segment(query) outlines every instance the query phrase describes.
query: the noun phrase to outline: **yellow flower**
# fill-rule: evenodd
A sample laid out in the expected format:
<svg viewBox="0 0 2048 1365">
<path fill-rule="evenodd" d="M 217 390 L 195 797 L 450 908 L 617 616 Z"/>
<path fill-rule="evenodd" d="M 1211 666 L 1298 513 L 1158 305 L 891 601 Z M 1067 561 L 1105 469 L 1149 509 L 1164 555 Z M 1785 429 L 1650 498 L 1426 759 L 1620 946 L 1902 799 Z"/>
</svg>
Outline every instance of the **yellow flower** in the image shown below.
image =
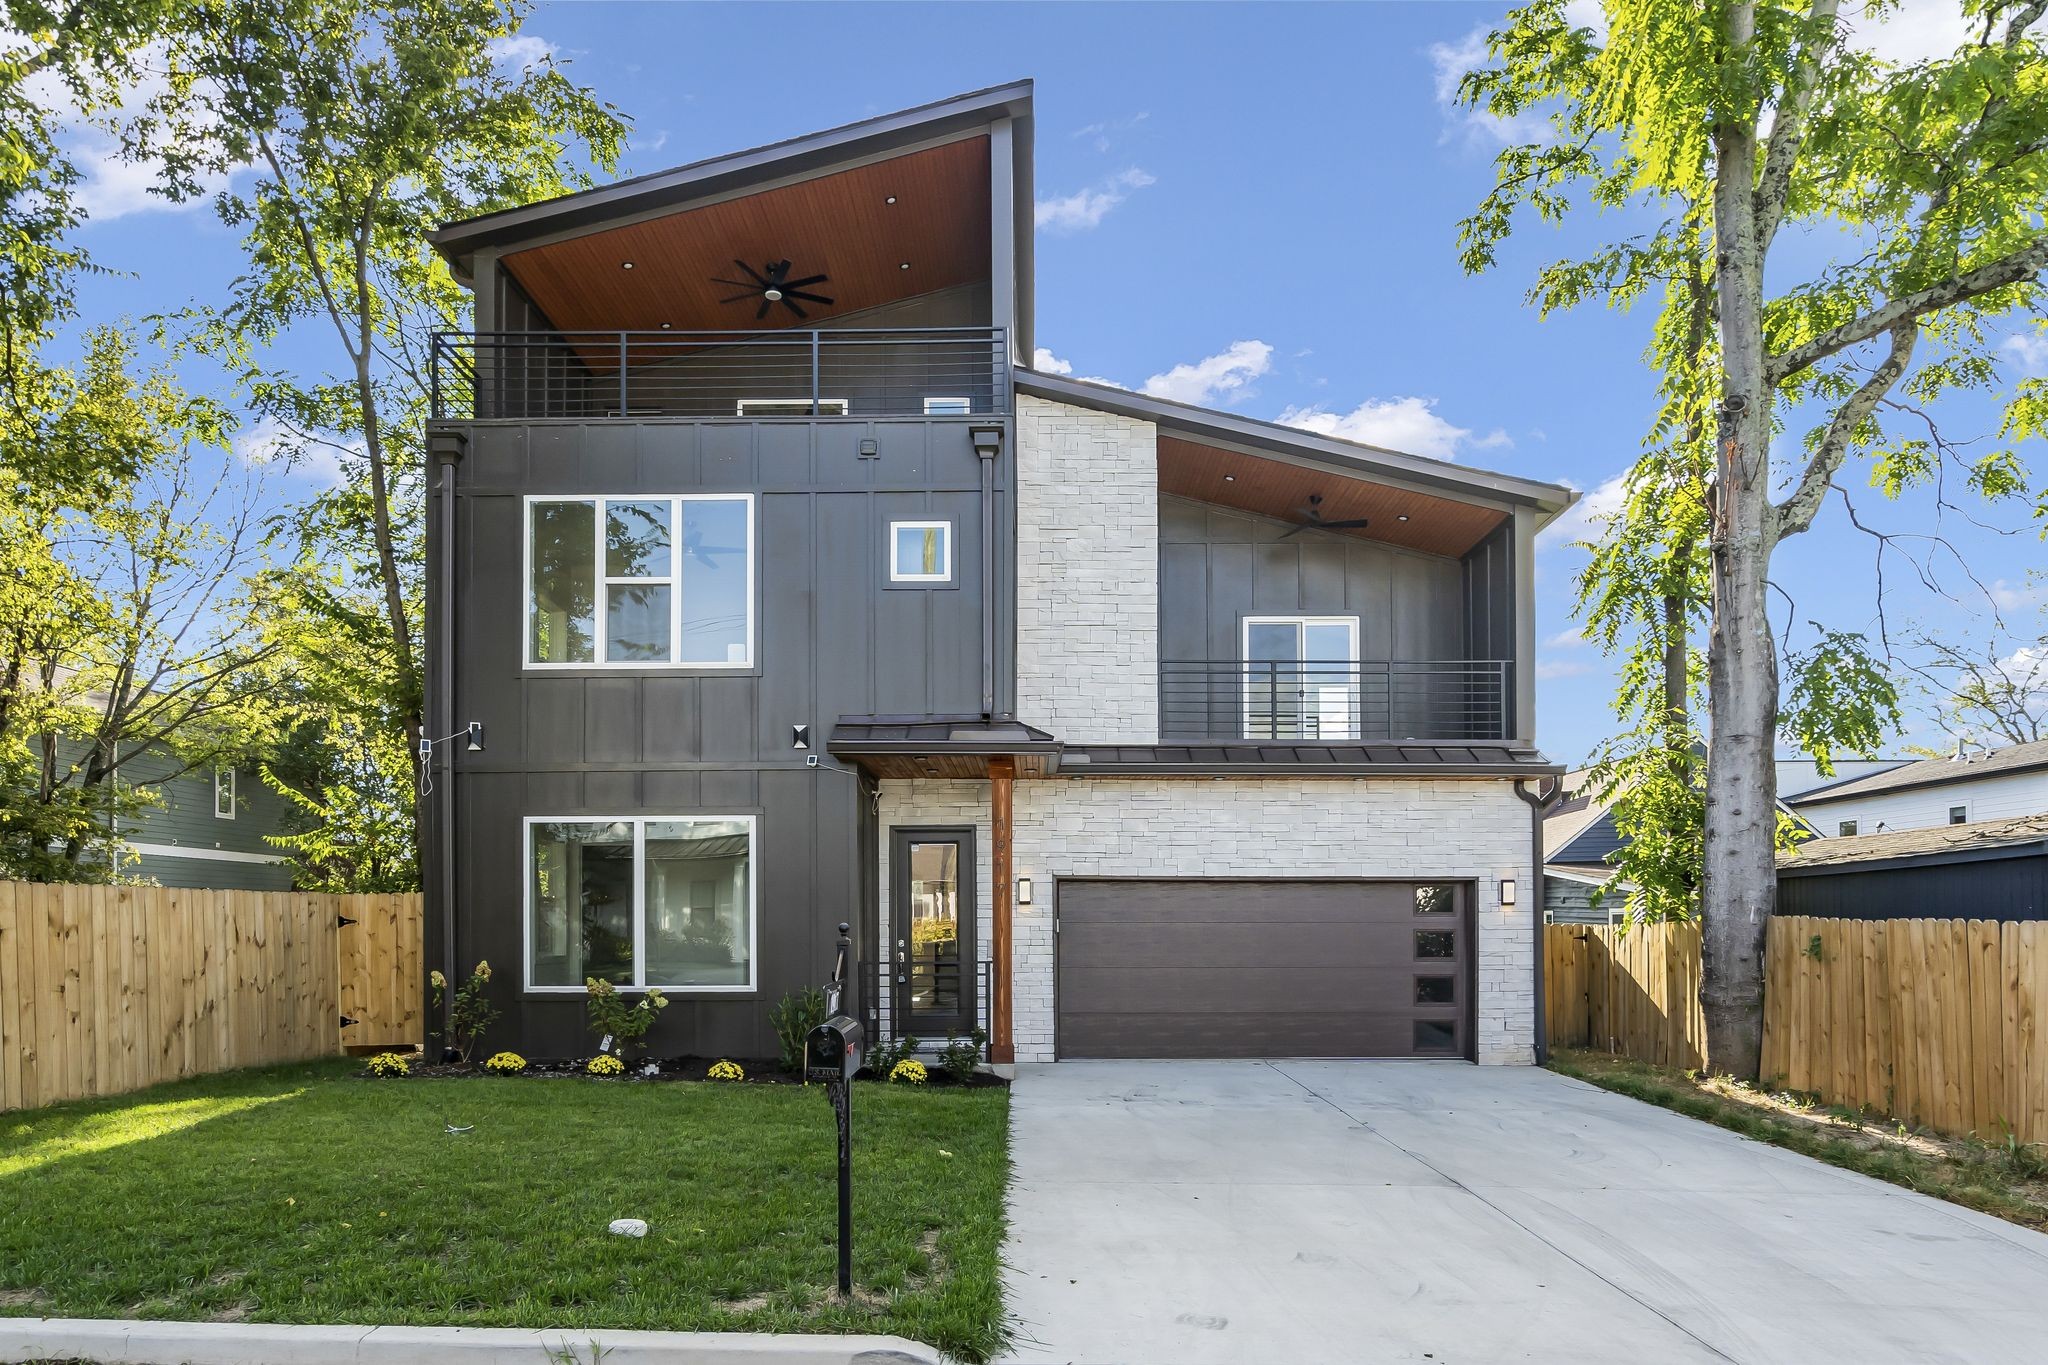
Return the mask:
<svg viewBox="0 0 2048 1365">
<path fill-rule="evenodd" d="M 923 1063 L 912 1059 L 907 1059 L 897 1063 L 890 1073 L 888 1079 L 893 1082 L 911 1085 L 924 1085 L 928 1078 L 928 1071 Z"/>
<path fill-rule="evenodd" d="M 446 982 L 444 975 L 437 969 L 430 972 L 430 982 L 437 989 L 445 988 Z"/>
<path fill-rule="evenodd" d="M 384 1077 L 403 1077 L 409 1075 L 411 1058 L 403 1053 L 388 1052 L 374 1055 L 366 1065 L 373 1076 Z"/>
<path fill-rule="evenodd" d="M 487 960 L 480 960 L 476 966 L 473 975 L 479 979 L 486 981 L 491 980 L 491 971 Z"/>
<path fill-rule="evenodd" d="M 730 1060 L 720 1060 L 708 1070 L 707 1079 L 715 1081 L 730 1082 L 744 1081 L 745 1077 L 744 1069 L 737 1063 Z"/>
<path fill-rule="evenodd" d="M 508 1051 L 501 1051 L 488 1059 L 484 1064 L 484 1069 L 495 1075 L 515 1075 L 525 1070 L 528 1064 L 525 1058 L 516 1053 Z"/>
<path fill-rule="evenodd" d="M 609 1054 L 600 1054 L 591 1058 L 586 1065 L 587 1073 L 594 1076 L 614 1076 L 621 1075 L 625 1069 L 619 1057 Z"/>
</svg>

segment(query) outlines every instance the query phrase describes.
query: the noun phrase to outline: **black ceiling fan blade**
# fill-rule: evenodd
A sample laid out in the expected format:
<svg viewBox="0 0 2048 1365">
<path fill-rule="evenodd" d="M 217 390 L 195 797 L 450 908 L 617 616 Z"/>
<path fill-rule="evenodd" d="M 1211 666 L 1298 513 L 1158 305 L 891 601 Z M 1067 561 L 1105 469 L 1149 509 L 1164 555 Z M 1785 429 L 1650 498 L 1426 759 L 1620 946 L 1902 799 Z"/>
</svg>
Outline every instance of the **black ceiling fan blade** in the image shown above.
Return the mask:
<svg viewBox="0 0 2048 1365">
<path fill-rule="evenodd" d="M 790 288 L 784 288 L 784 298 L 793 298 L 828 306 L 835 302 L 832 298 Z"/>
<path fill-rule="evenodd" d="M 745 262 L 736 258 L 733 263 L 741 269 L 744 273 L 750 277 L 757 287 L 764 288 L 769 287 L 769 281 Z"/>
<path fill-rule="evenodd" d="M 759 290 L 749 290 L 744 293 L 728 297 L 720 300 L 721 305 L 744 300 L 760 298 Z"/>
<path fill-rule="evenodd" d="M 800 319 L 806 319 L 808 315 L 793 299 L 786 295 L 781 300 L 786 308 Z"/>
<path fill-rule="evenodd" d="M 758 292 L 760 285 L 744 281 L 728 279 L 721 277 L 712 277 L 711 282 Z"/>
<path fill-rule="evenodd" d="M 768 266 L 767 270 L 768 278 L 777 285 L 781 284 L 786 278 L 791 266 L 791 262 L 785 259 Z"/>
<path fill-rule="evenodd" d="M 1292 527 L 1280 535 L 1277 539 L 1284 540 L 1300 533 L 1305 530 L 1314 528 L 1312 523 L 1303 523 Z"/>
<path fill-rule="evenodd" d="M 785 282 L 783 288 L 788 289 L 799 288 L 828 281 L 830 276 L 823 274 L 819 274 Z"/>
<path fill-rule="evenodd" d="M 1354 529 L 1363 528 L 1369 525 L 1369 519 L 1364 518 L 1333 520 L 1317 523 L 1323 529 Z"/>
<path fill-rule="evenodd" d="M 756 322 L 766 317 L 772 306 L 772 302 L 763 296 L 755 317 Z"/>
</svg>

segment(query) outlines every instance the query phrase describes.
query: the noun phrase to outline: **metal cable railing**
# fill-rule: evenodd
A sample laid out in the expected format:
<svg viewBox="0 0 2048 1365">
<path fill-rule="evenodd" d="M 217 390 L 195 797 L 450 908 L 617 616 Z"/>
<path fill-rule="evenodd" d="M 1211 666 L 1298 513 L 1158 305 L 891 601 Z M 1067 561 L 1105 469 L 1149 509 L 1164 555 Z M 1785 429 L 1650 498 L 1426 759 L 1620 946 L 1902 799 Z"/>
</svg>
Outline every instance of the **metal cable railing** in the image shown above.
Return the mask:
<svg viewBox="0 0 2048 1365">
<path fill-rule="evenodd" d="M 1463 741 L 1504 739 L 1510 734 L 1508 661 L 1293 661 L 1171 660 L 1159 664 L 1160 731 L 1162 740 L 1215 739 L 1294 741 L 1315 744 L 1375 741 Z"/>
<path fill-rule="evenodd" d="M 988 416 L 1006 414 L 1010 405 L 1010 360 L 1004 328 L 897 328 L 758 332 L 638 331 L 439 333 L 431 353 L 432 413 L 437 420 L 707 418 Z"/>
<path fill-rule="evenodd" d="M 895 1039 L 907 1034 L 917 1037 L 921 1043 L 943 1044 L 947 1030 L 946 1023 L 918 1022 L 906 992 L 895 980 L 895 963 L 867 961 L 860 965 L 860 980 L 865 991 L 863 1019 L 872 1040 Z M 973 1023 L 985 1033 L 991 1033 L 992 963 L 984 958 L 968 968 L 961 963 L 961 976 L 971 970 L 975 985 Z M 962 1036 L 972 1030 L 952 1026 Z M 984 1044 L 984 1060 L 988 1050 Z"/>
</svg>

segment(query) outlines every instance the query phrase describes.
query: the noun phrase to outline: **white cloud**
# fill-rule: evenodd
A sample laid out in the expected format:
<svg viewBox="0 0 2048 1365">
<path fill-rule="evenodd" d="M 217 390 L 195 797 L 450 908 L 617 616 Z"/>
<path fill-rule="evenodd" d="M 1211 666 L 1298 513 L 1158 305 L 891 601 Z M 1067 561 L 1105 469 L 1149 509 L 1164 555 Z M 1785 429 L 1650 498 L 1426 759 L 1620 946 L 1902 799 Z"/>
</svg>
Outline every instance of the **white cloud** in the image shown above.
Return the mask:
<svg viewBox="0 0 2048 1365">
<path fill-rule="evenodd" d="M 1132 130 L 1150 118 L 1149 111 L 1142 111 L 1126 118 L 1100 121 L 1075 130 L 1071 135 L 1075 139 L 1090 139 L 1097 152 L 1106 153 L 1112 148 L 1114 136 Z"/>
<path fill-rule="evenodd" d="M 232 442 L 233 455 L 252 471 L 284 470 L 317 486 L 336 487 L 348 481 L 342 462 L 342 451 L 332 444 L 302 439 L 275 419 L 265 417 L 239 431 Z M 364 453 L 359 443 L 350 443 L 350 456 L 359 456 Z"/>
<path fill-rule="evenodd" d="M 1063 376 L 1071 375 L 1074 371 L 1071 363 L 1056 356 L 1050 349 L 1043 347 L 1036 347 L 1033 353 L 1031 368 L 1040 373 Z"/>
<path fill-rule="evenodd" d="M 2005 579 L 1998 579 L 1989 586 L 1989 593 L 1996 607 L 2002 611 L 2014 611 L 2041 605 L 2048 596 L 2048 581 L 2034 579 L 2017 585 Z"/>
<path fill-rule="evenodd" d="M 1077 232 L 1095 228 L 1110 211 L 1126 200 L 1131 192 L 1156 183 L 1156 177 L 1133 166 L 1099 185 L 1059 198 L 1038 200 L 1034 207 L 1034 221 L 1038 228 L 1055 232 Z"/>
<path fill-rule="evenodd" d="M 2016 334 L 2007 338 L 1999 349 L 2009 356 L 2024 370 L 2031 374 L 2048 375 L 2048 333 Z"/>
<path fill-rule="evenodd" d="M 1543 140 L 1548 125 L 1542 117 L 1527 110 L 1507 119 L 1481 109 L 1460 105 L 1457 98 L 1460 82 L 1468 72 L 1488 63 L 1487 27 L 1482 24 L 1454 43 L 1434 43 L 1427 49 L 1434 71 L 1434 97 L 1446 121 L 1445 140 L 1457 131 L 1470 141 L 1493 141 L 1503 145 Z"/>
<path fill-rule="evenodd" d="M 1962 6 L 1951 0 L 1903 0 L 1894 6 L 1874 6 L 1848 7 L 1842 17 L 1852 45 L 1861 47 L 1883 60 L 1903 65 L 1951 56 L 1959 46 L 1972 39 L 1971 26 Z"/>
<path fill-rule="evenodd" d="M 1589 643 L 1582 626 L 1575 626 L 1550 637 L 1544 641 L 1545 647 L 1560 648 L 1577 648 Z"/>
<path fill-rule="evenodd" d="M 1400 452 L 1445 460 L 1453 460 L 1464 447 L 1487 449 L 1513 445 L 1504 431 L 1496 430 L 1475 438 L 1472 431 L 1452 423 L 1435 412 L 1436 399 L 1407 396 L 1384 399 L 1368 399 L 1348 413 L 1341 414 L 1316 406 L 1288 408 L 1276 419 L 1282 424 Z"/>
<path fill-rule="evenodd" d="M 1205 405 L 1225 396 L 1249 396 L 1247 386 L 1270 369 L 1273 347 L 1259 340 L 1239 340 L 1223 351 L 1195 362 L 1181 364 L 1147 379 L 1140 390 L 1147 395 L 1192 404 Z"/>
<path fill-rule="evenodd" d="M 1595 670 L 1592 664 L 1582 660 L 1554 660 L 1538 659 L 1534 670 L 1537 680 L 1551 680 L 1587 675 Z"/>
<path fill-rule="evenodd" d="M 555 44 L 533 34 L 521 33 L 492 39 L 487 42 L 485 51 L 494 63 L 505 66 L 526 69 L 539 65 L 553 57 L 558 49 Z"/>
<path fill-rule="evenodd" d="M 1584 493 L 1573 506 L 1547 526 L 1538 536 L 1539 547 L 1549 548 L 1594 539 L 1604 530 L 1607 522 L 1622 509 L 1625 502 L 1627 470 L 1604 481 L 1590 492 Z"/>
</svg>

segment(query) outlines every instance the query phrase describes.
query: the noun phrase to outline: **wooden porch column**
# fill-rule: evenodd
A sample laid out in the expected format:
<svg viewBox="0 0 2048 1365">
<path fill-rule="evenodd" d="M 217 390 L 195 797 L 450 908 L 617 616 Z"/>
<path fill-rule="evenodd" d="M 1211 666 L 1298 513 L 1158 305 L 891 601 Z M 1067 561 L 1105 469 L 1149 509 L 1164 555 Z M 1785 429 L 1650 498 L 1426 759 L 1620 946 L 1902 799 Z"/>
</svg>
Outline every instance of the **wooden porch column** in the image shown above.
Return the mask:
<svg viewBox="0 0 2048 1365">
<path fill-rule="evenodd" d="M 1014 879 L 1012 858 L 1014 758 L 992 757 L 988 766 L 991 807 L 991 845 L 992 918 L 991 967 L 992 981 L 990 1059 L 995 1065 L 1015 1062 L 1012 1029 L 1012 900 Z"/>
</svg>

